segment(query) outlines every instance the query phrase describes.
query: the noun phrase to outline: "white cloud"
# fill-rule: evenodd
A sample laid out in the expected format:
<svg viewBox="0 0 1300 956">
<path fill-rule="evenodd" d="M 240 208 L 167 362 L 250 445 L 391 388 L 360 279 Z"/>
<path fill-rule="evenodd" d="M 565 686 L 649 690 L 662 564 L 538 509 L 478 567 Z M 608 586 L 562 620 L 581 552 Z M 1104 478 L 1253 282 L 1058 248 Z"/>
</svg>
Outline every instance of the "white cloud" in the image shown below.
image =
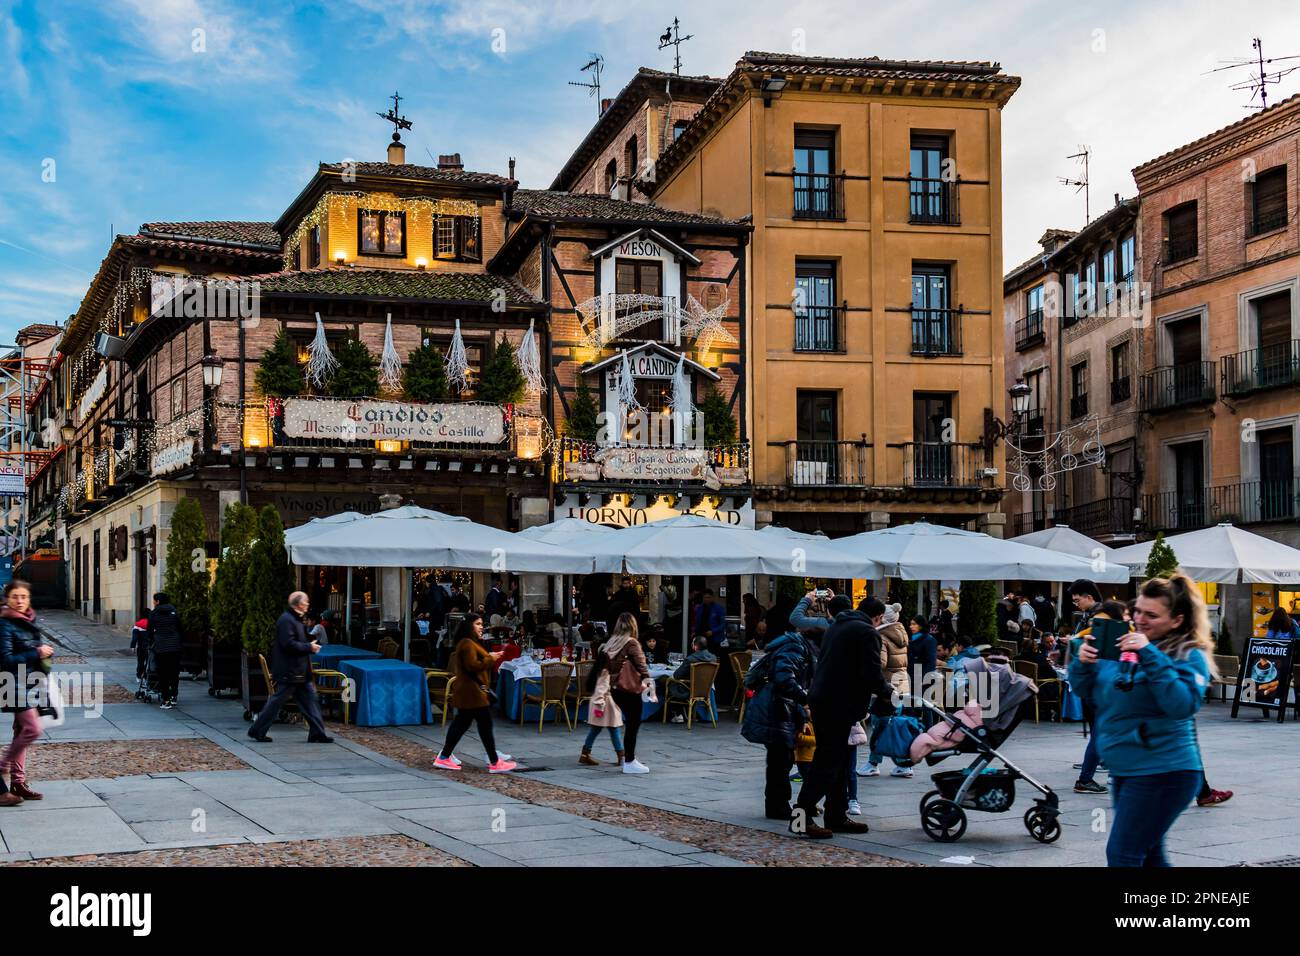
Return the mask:
<svg viewBox="0 0 1300 956">
<path fill-rule="evenodd" d="M 26 99 L 30 90 L 29 76 L 22 59 L 23 36 L 11 14 L 5 11 L 0 17 L 0 73 L 6 77 L 9 88 L 7 92 L 21 99 Z"/>
<path fill-rule="evenodd" d="M 118 0 L 119 7 L 131 17 L 128 29 L 122 31 L 120 38 L 148 54 L 122 65 L 134 81 L 155 82 L 202 88 L 216 80 L 244 85 L 286 78 L 293 51 L 281 37 L 285 31 L 277 18 L 232 7 L 219 11 L 216 0 Z"/>
</svg>

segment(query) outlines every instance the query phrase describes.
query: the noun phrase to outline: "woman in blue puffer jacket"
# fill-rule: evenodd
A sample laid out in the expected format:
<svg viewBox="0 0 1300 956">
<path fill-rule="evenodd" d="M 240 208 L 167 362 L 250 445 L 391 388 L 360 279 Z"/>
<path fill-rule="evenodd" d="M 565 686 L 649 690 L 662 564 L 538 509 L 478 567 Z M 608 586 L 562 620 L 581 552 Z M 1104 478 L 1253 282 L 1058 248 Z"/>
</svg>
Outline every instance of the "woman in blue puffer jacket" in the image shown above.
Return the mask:
<svg viewBox="0 0 1300 956">
<path fill-rule="evenodd" d="M 1114 813 L 1107 849 L 1109 867 L 1169 867 L 1164 850 L 1165 834 L 1200 790 L 1203 768 L 1193 725 L 1212 675 L 1212 642 L 1205 605 L 1193 582 L 1181 573 L 1169 579 L 1154 578 L 1141 585 L 1134 615 L 1135 631 L 1121 638 L 1120 649 L 1136 656 L 1130 687 L 1117 682 L 1126 668 L 1120 661 L 1100 660 L 1090 636 L 1076 639 L 1070 674 L 1071 687 L 1090 702 L 1097 718 L 1094 727 L 1098 749 L 1110 772 Z"/>
</svg>

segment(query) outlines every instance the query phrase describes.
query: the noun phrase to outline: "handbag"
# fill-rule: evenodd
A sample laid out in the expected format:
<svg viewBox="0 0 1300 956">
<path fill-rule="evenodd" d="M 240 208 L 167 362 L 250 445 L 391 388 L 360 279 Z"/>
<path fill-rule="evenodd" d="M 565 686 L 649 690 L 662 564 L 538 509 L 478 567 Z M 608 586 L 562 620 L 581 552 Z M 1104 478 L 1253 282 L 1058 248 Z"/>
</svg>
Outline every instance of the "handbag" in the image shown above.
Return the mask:
<svg viewBox="0 0 1300 956">
<path fill-rule="evenodd" d="M 632 660 L 630 654 L 624 652 L 622 664 L 618 671 L 618 675 L 615 684 L 616 688 L 625 692 L 638 694 L 642 693 L 643 679 Z"/>
<path fill-rule="evenodd" d="M 859 746 L 868 743 L 869 739 L 860 721 L 853 723 L 849 733 L 848 746 Z"/>
<path fill-rule="evenodd" d="M 46 676 L 42 682 L 45 689 L 44 695 L 45 701 L 43 705 L 38 705 L 36 709 L 40 719 L 40 723 L 43 730 L 62 726 L 64 722 L 65 710 L 57 682 Z"/>
</svg>

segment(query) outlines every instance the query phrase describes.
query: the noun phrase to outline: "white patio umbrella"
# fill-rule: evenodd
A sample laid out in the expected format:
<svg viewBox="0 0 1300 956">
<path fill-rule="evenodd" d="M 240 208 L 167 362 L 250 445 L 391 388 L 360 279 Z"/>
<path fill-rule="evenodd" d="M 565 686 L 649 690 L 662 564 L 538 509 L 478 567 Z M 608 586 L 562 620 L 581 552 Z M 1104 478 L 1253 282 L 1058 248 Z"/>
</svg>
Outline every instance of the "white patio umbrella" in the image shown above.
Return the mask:
<svg viewBox="0 0 1300 956">
<path fill-rule="evenodd" d="M 1082 578 L 1111 583 L 1127 582 L 1129 575 L 1124 565 L 1108 561 L 1092 561 L 978 533 L 931 524 L 923 521 L 832 540 L 830 546 L 881 563 L 885 575 L 911 580 L 996 580 L 1015 579 L 1049 581 L 1071 581 Z"/>
<path fill-rule="evenodd" d="M 702 516 L 687 514 L 655 522 L 618 529 L 601 536 L 592 536 L 590 549 L 597 570 L 643 574 L 682 575 L 686 581 L 683 590 L 683 650 L 687 632 L 689 577 L 693 575 L 759 574 L 845 578 L 875 578 L 881 575 L 881 568 L 869 558 L 838 552 L 826 541 L 797 539 L 725 524 Z"/>
<path fill-rule="evenodd" d="M 1007 539 L 1012 542 L 1075 556 L 1089 560 L 1102 558 L 1110 560 L 1114 557 L 1115 550 L 1065 525 L 1057 525 L 1054 527 Z"/>
<path fill-rule="evenodd" d="M 362 514 L 357 512 L 345 512 L 334 515 L 312 519 L 306 523 L 284 531 L 286 544 L 298 543 L 321 532 L 332 530 L 336 525 L 353 521 L 366 517 Z"/>
<path fill-rule="evenodd" d="M 319 529 L 291 540 L 286 533 L 286 547 L 293 564 L 402 568 L 447 567 L 484 571 L 519 571 L 545 573 L 590 573 L 593 561 L 579 553 L 455 516 L 413 506 L 406 506 L 335 522 L 327 529 Z"/>
<path fill-rule="evenodd" d="M 518 535 L 530 539 L 574 550 L 582 550 L 593 536 L 613 533 L 616 529 L 592 523 L 580 518 L 561 518 L 549 523 L 535 526 L 521 530 Z"/>
<path fill-rule="evenodd" d="M 1165 538 L 1165 542 L 1173 549 L 1180 568 L 1195 581 L 1226 584 L 1249 583 L 1300 584 L 1300 551 L 1266 537 L 1238 528 L 1230 523 L 1223 523 L 1211 528 L 1188 532 Z M 1135 577 L 1142 577 L 1154 540 L 1116 549 L 1114 559 L 1127 567 Z"/>
</svg>

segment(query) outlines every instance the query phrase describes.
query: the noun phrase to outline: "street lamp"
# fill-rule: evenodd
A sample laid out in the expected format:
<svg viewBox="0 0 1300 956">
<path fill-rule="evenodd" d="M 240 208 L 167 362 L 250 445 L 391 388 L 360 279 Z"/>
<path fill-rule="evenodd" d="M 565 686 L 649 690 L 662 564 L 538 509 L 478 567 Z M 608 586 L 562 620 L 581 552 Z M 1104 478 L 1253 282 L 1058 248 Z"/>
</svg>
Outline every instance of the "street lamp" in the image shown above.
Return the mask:
<svg viewBox="0 0 1300 956">
<path fill-rule="evenodd" d="M 1011 401 L 1013 417 L 1018 419 L 1028 411 L 1032 390 L 1021 377 L 1008 391 Z"/>
<path fill-rule="evenodd" d="M 64 444 L 70 444 L 75 440 L 76 434 L 76 430 L 74 426 L 70 425 L 63 425 L 60 429 L 60 436 Z"/>
<path fill-rule="evenodd" d="M 1033 390 L 1022 378 L 1007 391 L 1011 402 L 1012 417 L 1009 424 L 993 415 L 992 409 L 985 409 L 985 429 L 983 443 L 987 453 L 991 454 L 998 440 L 1005 440 L 1018 432 L 1024 415 L 1028 411 Z"/>
<path fill-rule="evenodd" d="M 204 386 L 211 389 L 217 389 L 222 383 L 224 361 L 214 353 L 209 353 L 202 358 L 200 363 L 202 368 Z"/>
</svg>

